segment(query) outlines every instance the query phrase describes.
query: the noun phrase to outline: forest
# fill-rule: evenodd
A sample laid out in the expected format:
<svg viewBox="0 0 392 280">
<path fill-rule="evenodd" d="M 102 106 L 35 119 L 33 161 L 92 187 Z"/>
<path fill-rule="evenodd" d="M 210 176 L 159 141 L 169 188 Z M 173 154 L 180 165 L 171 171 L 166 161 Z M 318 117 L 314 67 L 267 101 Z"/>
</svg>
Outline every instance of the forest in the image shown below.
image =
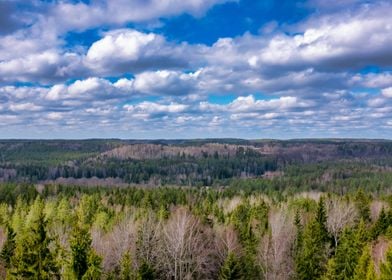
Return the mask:
<svg viewBox="0 0 392 280">
<path fill-rule="evenodd" d="M 278 141 L 274 140 L 211 139 L 189 140 L 141 140 L 94 139 L 90 140 L 0 140 L 0 182 L 49 183 L 103 185 L 128 185 L 163 186 L 170 185 L 193 186 L 217 186 L 229 184 L 233 179 L 244 178 L 257 178 L 282 174 L 289 168 L 307 165 L 327 164 L 359 165 L 355 169 L 362 168 L 366 165 L 364 169 L 387 168 L 392 165 L 392 141 L 382 140 L 341 140 L 327 139 Z"/>
<path fill-rule="evenodd" d="M 4 141 L 0 143 L 2 176 L 0 187 L 0 279 L 250 279 L 365 279 L 392 279 L 392 183 L 391 162 L 392 144 L 386 141 L 316 140 L 276 141 L 252 141 L 228 139 L 224 141 L 203 140 L 146 143 L 114 140 L 62 141 Z M 150 169 L 149 177 L 136 181 L 129 178 Z M 226 175 L 220 175 L 226 164 L 228 169 Z M 193 167 L 190 172 L 183 166 Z M 69 173 L 65 176 L 66 165 Z"/>
</svg>

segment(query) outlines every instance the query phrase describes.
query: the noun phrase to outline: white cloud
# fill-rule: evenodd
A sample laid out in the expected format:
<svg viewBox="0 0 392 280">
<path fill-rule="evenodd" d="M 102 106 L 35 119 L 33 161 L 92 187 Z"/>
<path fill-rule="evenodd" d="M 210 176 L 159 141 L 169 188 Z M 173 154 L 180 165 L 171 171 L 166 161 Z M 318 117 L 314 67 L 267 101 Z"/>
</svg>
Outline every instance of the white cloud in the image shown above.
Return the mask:
<svg viewBox="0 0 392 280">
<path fill-rule="evenodd" d="M 278 131 L 288 128 L 339 132 L 344 128 L 376 129 L 392 117 L 392 77 L 389 69 L 392 64 L 392 25 L 390 21 L 392 6 L 386 2 L 364 5 L 359 9 L 342 12 L 332 9 L 329 14 L 314 16 L 300 23 L 287 27 L 273 23 L 264 27 L 262 34 L 252 35 L 248 33 L 234 38 L 220 38 L 212 45 L 200 45 L 171 41 L 161 34 L 125 28 L 124 22 L 145 22 L 163 17 L 185 13 L 200 15 L 221 0 L 113 1 L 96 0 L 89 3 L 62 1 L 48 5 L 44 4 L 27 26 L 0 38 L 0 118 L 6 122 L 42 126 L 47 122 L 52 126 L 88 129 L 97 126 L 112 126 L 125 131 L 147 131 L 195 127 L 217 131 L 231 129 L 235 133 L 254 131 L 260 128 Z M 72 42 L 67 42 L 67 32 L 85 30 L 96 26 L 108 28 L 101 38 L 87 46 L 74 46 Z M 211 94 L 218 97 L 231 94 L 229 103 L 206 101 Z M 371 65 L 377 66 L 379 73 L 364 74 L 353 71 Z M 17 86 L 18 81 L 44 85 Z M 117 15 L 113 17 L 104 16 L 103 13 Z M 146 25 L 135 24 L 135 29 Z"/>
<path fill-rule="evenodd" d="M 147 34 L 132 30 L 117 30 L 117 31 L 106 34 L 105 37 L 94 43 L 92 45 L 88 51 L 87 58 L 90 62 L 94 63 L 110 57 L 114 59 L 119 59 L 136 60 L 140 57 L 141 51 L 145 52 L 145 48 L 159 48 L 164 42 L 163 37 L 152 33 Z"/>
<path fill-rule="evenodd" d="M 374 8 L 371 12 L 366 7 L 356 15 L 344 16 L 346 15 L 339 15 L 343 18 L 335 18 L 327 23 L 321 19 L 319 20 L 320 26 L 313 27 L 309 26 L 302 35 L 291 36 L 287 35 L 277 35 L 268 43 L 268 47 L 260 51 L 260 64 L 277 65 L 284 67 L 292 66 L 307 65 L 319 68 L 356 68 L 374 64 L 380 65 L 392 63 L 392 56 L 388 46 L 392 43 L 392 25 L 390 22 L 390 16 L 391 6 L 382 6 Z"/>
<path fill-rule="evenodd" d="M 187 95 L 190 91 L 196 87 L 196 82 L 197 74 L 192 73 L 188 74 L 183 73 L 176 71 L 160 70 L 162 71 L 150 72 L 144 72 L 140 74 L 136 75 L 133 85 L 135 91 L 139 92 L 144 93 L 167 95 Z"/>
<path fill-rule="evenodd" d="M 28 102 L 30 103 L 25 103 L 11 104 L 9 107 L 11 111 L 19 112 L 20 111 L 37 111 L 42 109 L 42 107 L 35 104 Z"/>
<path fill-rule="evenodd" d="M 109 86 L 110 84 L 109 82 L 103 79 L 102 79 L 94 77 L 84 80 L 78 80 L 76 81 L 68 87 L 68 93 L 72 95 L 82 95 L 89 92 L 94 92 L 96 93 L 102 91 L 105 86 Z"/>
<path fill-rule="evenodd" d="M 151 114 L 164 113 L 179 113 L 184 111 L 190 106 L 183 104 L 173 103 L 173 102 L 169 104 L 168 105 L 145 101 L 137 105 L 124 105 L 123 108 L 129 112 L 134 112 Z"/>
<path fill-rule="evenodd" d="M 383 96 L 388 98 L 392 98 L 392 87 L 390 87 L 382 89 L 382 94 Z"/>
<path fill-rule="evenodd" d="M 177 45 L 168 43 L 163 36 L 152 33 L 144 33 L 130 29 L 121 29 L 106 33 L 104 37 L 91 45 L 86 55 L 85 64 L 94 71 L 101 73 L 128 73 L 139 72 L 148 69 L 157 69 L 164 68 L 183 67 L 189 63 L 185 58 L 185 52 L 191 52 L 193 48 L 185 44 Z"/>
<path fill-rule="evenodd" d="M 186 13 L 196 16 L 200 16 L 208 9 L 217 4 L 227 2 L 232 0 L 161 0 L 137 1 L 119 0 L 102 0 L 100 1 L 93 1 L 89 4 L 81 3 L 73 3 L 61 2 L 54 6 L 52 10 L 51 17 L 63 31 L 70 30 L 83 30 L 102 25 L 118 25 L 130 22 L 143 22 L 155 20 L 166 17 L 178 15 Z"/>
<path fill-rule="evenodd" d="M 254 95 L 250 95 L 245 97 L 239 97 L 232 102 L 228 105 L 228 109 L 233 112 L 250 112 L 254 111 L 275 110 L 284 110 L 296 108 L 303 108 L 310 107 L 314 105 L 312 101 L 307 101 L 299 100 L 297 97 L 287 96 L 280 97 L 279 99 L 265 100 L 255 100 Z"/>
</svg>

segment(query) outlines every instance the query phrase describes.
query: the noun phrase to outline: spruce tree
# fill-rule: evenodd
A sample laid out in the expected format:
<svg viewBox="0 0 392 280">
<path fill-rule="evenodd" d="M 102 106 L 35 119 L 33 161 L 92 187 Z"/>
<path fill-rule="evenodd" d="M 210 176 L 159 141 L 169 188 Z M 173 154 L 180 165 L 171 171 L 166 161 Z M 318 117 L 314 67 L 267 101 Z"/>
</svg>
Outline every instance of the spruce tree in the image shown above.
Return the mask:
<svg viewBox="0 0 392 280">
<path fill-rule="evenodd" d="M 355 200 L 355 204 L 359 212 L 360 218 L 362 218 L 364 221 L 369 222 L 371 218 L 370 213 L 370 199 L 365 193 L 362 188 L 357 191 L 357 192 L 354 199 Z"/>
<path fill-rule="evenodd" d="M 323 240 L 326 241 L 328 241 L 328 236 L 327 221 L 327 217 L 325 203 L 323 197 L 321 197 L 318 203 L 317 207 L 315 220 L 319 225 Z"/>
<path fill-rule="evenodd" d="M 97 280 L 101 279 L 102 269 L 101 265 L 102 261 L 102 257 L 98 256 L 95 252 L 91 250 L 89 254 L 88 261 L 88 268 L 84 275 L 83 274 L 82 280 Z"/>
<path fill-rule="evenodd" d="M 303 232 L 302 240 L 300 242 L 302 243 L 296 256 L 296 271 L 298 279 L 318 279 L 323 275 L 326 270 L 328 238 L 327 223 L 327 217 L 325 208 L 324 199 L 320 198 L 317 208 L 315 217 L 308 224 Z"/>
<path fill-rule="evenodd" d="M 327 256 L 326 252 L 325 233 L 321 227 L 317 220 L 312 220 L 306 227 L 304 231 L 303 240 L 303 244 L 296 258 L 296 266 L 297 278 L 301 280 L 318 279 L 325 273 Z"/>
<path fill-rule="evenodd" d="M 335 280 L 337 279 L 336 272 L 336 263 L 335 258 L 330 258 L 327 263 L 326 270 L 325 274 L 320 278 L 323 280 Z"/>
<path fill-rule="evenodd" d="M 122 257 L 120 265 L 120 280 L 132 280 L 136 277 L 134 277 L 134 273 L 132 267 L 132 262 L 130 254 L 127 251 Z"/>
<path fill-rule="evenodd" d="M 220 271 L 219 278 L 221 280 L 237 280 L 244 279 L 243 277 L 243 273 L 241 265 L 239 258 L 234 255 L 236 254 L 230 253 L 229 253 L 225 261 L 222 266 Z"/>
<path fill-rule="evenodd" d="M 47 225 L 43 210 L 43 202 L 38 198 L 32 206 L 27 219 L 26 226 L 23 231 L 17 233 L 15 252 L 11 260 L 12 266 L 10 273 L 17 278 L 40 279 L 59 279 L 59 270 L 55 261 L 55 252 L 51 252 L 50 245 L 53 241 L 53 239 L 49 237 L 46 229 Z"/>
<path fill-rule="evenodd" d="M 374 266 L 374 263 L 371 256 L 370 247 L 367 245 L 364 249 L 360 258 L 354 272 L 353 280 L 372 280 L 377 279 Z"/>
<path fill-rule="evenodd" d="M 15 246 L 15 238 L 16 234 L 15 233 L 10 225 L 7 225 L 7 229 L 6 234 L 7 232 L 6 239 L 6 240 L 1 251 L 0 256 L 4 263 L 6 268 L 9 269 L 11 266 L 11 259 L 14 254 Z"/>
<path fill-rule="evenodd" d="M 389 225 L 389 221 L 388 216 L 384 209 L 385 208 L 382 208 L 378 218 L 374 225 L 372 229 L 372 238 L 375 239 L 379 236 L 386 233 L 387 230 Z"/>
<path fill-rule="evenodd" d="M 156 279 L 155 274 L 155 272 L 151 265 L 145 261 L 143 261 L 140 266 L 139 266 L 137 279 L 140 280 L 152 280 Z"/>
<path fill-rule="evenodd" d="M 388 250 L 386 254 L 386 258 L 385 262 L 381 263 L 380 268 L 380 280 L 388 280 L 392 279 L 392 245 Z"/>
<path fill-rule="evenodd" d="M 86 272 L 88 268 L 89 264 L 89 256 L 91 249 L 91 243 L 92 241 L 87 227 L 80 225 L 78 222 L 71 234 L 70 242 L 70 246 L 72 254 L 72 267 L 75 273 L 76 279 L 81 279 Z"/>
<path fill-rule="evenodd" d="M 302 249 L 303 239 L 303 226 L 301 222 L 301 217 L 298 209 L 295 214 L 294 223 L 294 224 L 296 228 L 296 236 L 294 246 L 294 256 L 296 257 L 300 251 L 301 247 Z"/>
<path fill-rule="evenodd" d="M 351 279 L 354 273 L 354 271 L 357 265 L 362 252 L 363 244 L 362 236 L 359 235 L 360 231 L 351 229 L 345 229 L 342 234 L 339 244 L 336 250 L 335 257 L 335 279 L 341 280 L 346 279 Z"/>
</svg>

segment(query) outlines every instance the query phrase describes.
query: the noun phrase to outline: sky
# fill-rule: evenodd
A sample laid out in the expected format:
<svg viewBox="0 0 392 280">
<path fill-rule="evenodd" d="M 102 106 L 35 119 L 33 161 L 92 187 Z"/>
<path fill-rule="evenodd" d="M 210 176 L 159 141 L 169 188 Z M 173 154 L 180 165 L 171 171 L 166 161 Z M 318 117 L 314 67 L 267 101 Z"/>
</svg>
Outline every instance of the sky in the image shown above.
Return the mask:
<svg viewBox="0 0 392 280">
<path fill-rule="evenodd" d="M 246 138 L 392 138 L 392 1 L 341 0 L 337 1 L 313 0 L 94 0 L 76 1 L 0 0 L 0 138 L 73 138 L 214 138 L 223 137 Z"/>
</svg>

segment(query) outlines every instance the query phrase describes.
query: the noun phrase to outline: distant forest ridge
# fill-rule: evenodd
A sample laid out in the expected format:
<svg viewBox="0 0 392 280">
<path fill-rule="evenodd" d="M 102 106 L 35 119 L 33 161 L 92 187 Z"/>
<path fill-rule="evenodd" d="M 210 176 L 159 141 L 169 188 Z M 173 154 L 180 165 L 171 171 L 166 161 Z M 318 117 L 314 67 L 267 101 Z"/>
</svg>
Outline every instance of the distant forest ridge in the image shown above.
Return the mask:
<svg viewBox="0 0 392 280">
<path fill-rule="evenodd" d="M 307 165 L 324 166 L 354 166 L 370 170 L 388 170 L 392 163 L 392 140 L 354 139 L 303 139 L 281 140 L 209 139 L 174 140 L 130 140 L 108 139 L 89 139 L 87 140 L 0 140 L 0 182 L 67 183 L 80 183 L 96 185 L 125 184 L 162 185 L 225 185 L 234 179 L 267 178 L 281 177 L 297 167 L 307 168 Z"/>
</svg>

